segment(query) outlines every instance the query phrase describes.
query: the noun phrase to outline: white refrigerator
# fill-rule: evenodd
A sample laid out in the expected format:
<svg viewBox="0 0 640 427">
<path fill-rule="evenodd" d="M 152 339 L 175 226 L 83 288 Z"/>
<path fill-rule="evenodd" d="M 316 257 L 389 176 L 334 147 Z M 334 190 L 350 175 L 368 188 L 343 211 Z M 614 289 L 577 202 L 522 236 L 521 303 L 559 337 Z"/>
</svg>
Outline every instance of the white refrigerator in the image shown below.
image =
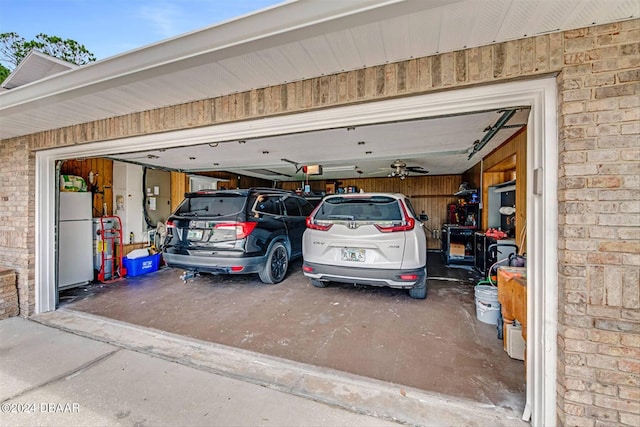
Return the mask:
<svg viewBox="0 0 640 427">
<path fill-rule="evenodd" d="M 58 239 L 58 290 L 61 290 L 89 283 L 94 279 L 93 262 L 93 252 L 92 219 L 93 201 L 91 192 L 60 192 Z"/>
</svg>

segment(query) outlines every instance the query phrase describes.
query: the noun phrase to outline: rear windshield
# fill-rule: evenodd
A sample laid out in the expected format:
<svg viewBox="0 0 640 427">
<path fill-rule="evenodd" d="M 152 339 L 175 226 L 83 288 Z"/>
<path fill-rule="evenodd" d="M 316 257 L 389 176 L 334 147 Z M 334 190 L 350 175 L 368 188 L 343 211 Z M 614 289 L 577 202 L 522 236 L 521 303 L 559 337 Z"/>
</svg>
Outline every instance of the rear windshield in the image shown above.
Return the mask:
<svg viewBox="0 0 640 427">
<path fill-rule="evenodd" d="M 246 199 L 244 196 L 236 194 L 229 194 L 227 195 L 193 195 L 189 196 L 180 204 L 175 213 L 176 215 L 185 216 L 224 216 L 238 213 L 242 210 Z"/>
<path fill-rule="evenodd" d="M 316 220 L 339 220 L 392 221 L 402 220 L 402 215 L 400 207 L 396 199 L 384 196 L 374 196 L 370 197 L 355 198 L 339 197 L 326 199 L 319 208 L 315 217 Z"/>
</svg>

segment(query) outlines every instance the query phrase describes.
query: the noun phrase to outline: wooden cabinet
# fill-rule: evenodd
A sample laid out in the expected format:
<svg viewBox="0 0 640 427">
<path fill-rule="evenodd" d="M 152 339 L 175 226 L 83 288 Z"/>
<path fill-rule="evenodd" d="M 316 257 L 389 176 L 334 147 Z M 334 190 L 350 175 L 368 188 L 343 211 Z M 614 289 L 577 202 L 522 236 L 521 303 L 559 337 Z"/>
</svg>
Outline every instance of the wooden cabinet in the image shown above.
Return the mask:
<svg viewBox="0 0 640 427">
<path fill-rule="evenodd" d="M 527 287 L 526 268 L 514 267 L 500 267 L 498 270 L 498 299 L 501 305 L 502 315 L 505 322 L 512 322 L 516 319 L 522 326 L 522 335 L 525 341 L 527 336 Z"/>
</svg>

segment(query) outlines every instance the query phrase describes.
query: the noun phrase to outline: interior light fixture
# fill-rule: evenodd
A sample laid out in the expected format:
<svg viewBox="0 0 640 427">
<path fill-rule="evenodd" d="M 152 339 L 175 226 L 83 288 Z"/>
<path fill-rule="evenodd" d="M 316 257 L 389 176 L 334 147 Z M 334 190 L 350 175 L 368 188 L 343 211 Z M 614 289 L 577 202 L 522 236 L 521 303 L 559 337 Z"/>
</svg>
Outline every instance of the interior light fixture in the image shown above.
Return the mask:
<svg viewBox="0 0 640 427">
<path fill-rule="evenodd" d="M 359 141 L 358 140 L 357 145 L 365 145 L 365 141 Z"/>
<path fill-rule="evenodd" d="M 218 147 L 219 143 L 215 142 L 217 143 L 211 143 L 207 144 L 210 146 L 208 147 L 214 148 Z"/>
<path fill-rule="evenodd" d="M 356 170 L 358 166 L 354 165 L 341 165 L 339 166 L 324 166 L 322 167 L 323 171 L 328 172 L 349 171 Z"/>
<path fill-rule="evenodd" d="M 247 142 L 244 140 L 239 140 L 238 143 L 240 144 L 244 144 Z"/>
<path fill-rule="evenodd" d="M 269 154 L 269 151 L 265 150 L 264 151 L 263 149 L 262 154 Z"/>
</svg>

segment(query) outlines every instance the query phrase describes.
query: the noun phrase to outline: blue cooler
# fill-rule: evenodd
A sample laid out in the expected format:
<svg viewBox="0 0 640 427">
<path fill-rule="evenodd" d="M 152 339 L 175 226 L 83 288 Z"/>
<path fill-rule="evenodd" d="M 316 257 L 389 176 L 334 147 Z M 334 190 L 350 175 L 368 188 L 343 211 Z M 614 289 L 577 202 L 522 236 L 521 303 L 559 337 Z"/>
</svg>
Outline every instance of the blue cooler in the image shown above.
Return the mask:
<svg viewBox="0 0 640 427">
<path fill-rule="evenodd" d="M 127 257 L 123 258 L 124 267 L 126 268 L 127 272 L 127 276 L 137 276 L 148 273 L 152 272 L 157 271 L 159 267 L 161 253 L 157 253 L 157 254 L 131 259 Z"/>
</svg>

